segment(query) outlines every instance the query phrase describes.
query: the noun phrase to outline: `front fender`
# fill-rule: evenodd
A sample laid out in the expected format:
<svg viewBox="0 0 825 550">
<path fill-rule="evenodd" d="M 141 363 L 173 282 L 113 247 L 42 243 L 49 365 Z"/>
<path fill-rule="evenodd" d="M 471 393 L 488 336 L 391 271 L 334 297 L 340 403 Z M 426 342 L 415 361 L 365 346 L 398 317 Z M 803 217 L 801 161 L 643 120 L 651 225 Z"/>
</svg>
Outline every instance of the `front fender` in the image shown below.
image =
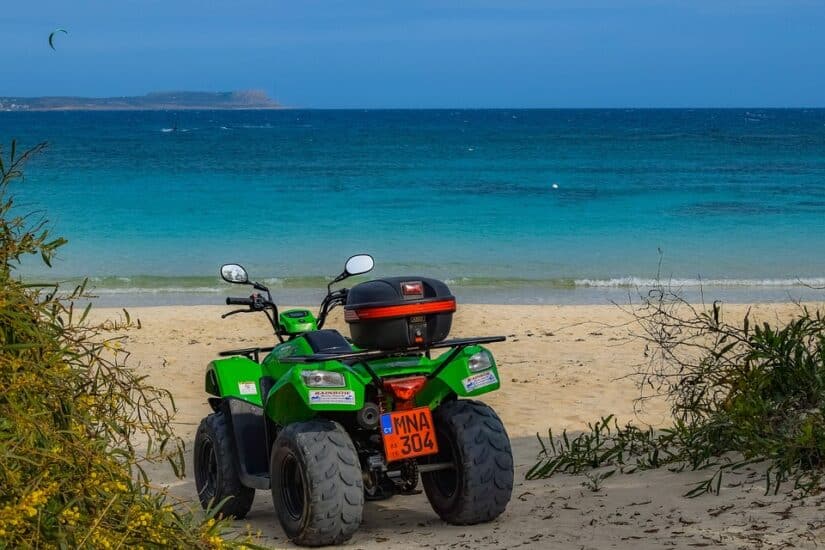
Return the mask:
<svg viewBox="0 0 825 550">
<path fill-rule="evenodd" d="M 295 366 L 281 376 L 269 393 L 265 407 L 267 416 L 277 424 L 286 425 L 296 421 L 302 421 L 310 419 L 321 413 L 330 411 L 347 412 L 360 410 L 364 405 L 365 383 L 359 376 L 344 365 L 336 361 L 329 361 L 311 365 L 303 364 Z M 345 387 L 326 388 L 306 386 L 301 375 L 303 370 L 325 370 L 342 373 L 345 380 Z"/>
<path fill-rule="evenodd" d="M 205 388 L 207 393 L 220 397 L 234 397 L 262 407 L 260 384 L 262 373 L 261 365 L 245 357 L 235 356 L 216 360 L 209 363 L 205 378 Z"/>
</svg>

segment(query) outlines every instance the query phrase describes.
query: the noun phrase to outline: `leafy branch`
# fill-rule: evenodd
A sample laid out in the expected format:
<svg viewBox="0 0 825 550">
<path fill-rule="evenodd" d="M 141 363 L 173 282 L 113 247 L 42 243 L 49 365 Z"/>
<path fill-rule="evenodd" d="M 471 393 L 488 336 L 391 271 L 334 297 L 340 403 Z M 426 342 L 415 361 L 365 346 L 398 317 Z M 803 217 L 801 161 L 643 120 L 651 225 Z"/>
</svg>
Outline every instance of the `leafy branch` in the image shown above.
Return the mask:
<svg viewBox="0 0 825 550">
<path fill-rule="evenodd" d="M 633 376 L 640 390 L 638 405 L 651 398 L 664 398 L 670 403 L 673 426 L 665 430 L 641 429 L 631 424 L 620 427 L 612 415 L 590 424 L 585 432 L 571 438 L 565 431 L 559 438 L 548 432 L 547 443 L 540 437 L 541 448 L 537 463 L 527 472 L 527 479 L 550 477 L 558 472 L 578 474 L 594 468 L 613 466 L 624 472 L 663 467 L 676 471 L 714 469 L 712 476 L 695 485 L 686 495 L 691 497 L 720 491 L 723 474 L 755 463 L 766 463 L 766 491 L 778 492 L 782 484 L 792 480 L 794 489 L 807 493 L 818 489 L 825 474 L 825 316 L 801 306 L 792 318 L 784 323 L 755 322 L 749 310 L 740 321 L 727 321 L 720 301 L 706 309 L 689 303 L 676 291 L 660 284 L 636 304 L 624 308 L 638 329 L 635 335 L 644 342 L 645 362 Z"/>
</svg>

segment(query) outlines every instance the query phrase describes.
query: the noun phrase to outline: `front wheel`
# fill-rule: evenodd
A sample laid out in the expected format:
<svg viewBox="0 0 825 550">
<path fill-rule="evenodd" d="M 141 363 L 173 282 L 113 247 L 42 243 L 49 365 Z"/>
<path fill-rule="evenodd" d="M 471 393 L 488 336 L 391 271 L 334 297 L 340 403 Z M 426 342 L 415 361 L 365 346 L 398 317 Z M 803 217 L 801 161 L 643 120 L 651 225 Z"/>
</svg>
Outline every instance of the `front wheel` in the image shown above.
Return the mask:
<svg viewBox="0 0 825 550">
<path fill-rule="evenodd" d="M 447 523 L 463 525 L 476 524 L 493 520 L 504 511 L 511 497 L 514 478 L 513 462 L 510 441 L 502 423 L 492 408 L 480 402 L 469 400 L 456 400 L 442 404 L 433 413 L 437 437 L 439 453 L 429 458 L 430 463 L 450 463 L 451 468 L 422 473 L 422 483 L 429 501 L 437 514 Z"/>
<path fill-rule="evenodd" d="M 194 469 L 196 486 L 200 502 L 204 509 L 223 503 L 219 513 L 225 516 L 230 516 L 240 519 L 244 518 L 252 506 L 255 490 L 241 484 L 235 464 L 232 436 L 223 412 L 217 412 L 206 417 L 202 420 L 196 434 L 194 445 Z"/>
<path fill-rule="evenodd" d="M 270 465 L 272 498 L 281 524 L 288 537 L 296 544 L 308 546 L 339 544 L 349 540 L 361 523 L 364 499 L 364 492 L 361 469 L 357 453 L 349 436 L 339 424 L 322 418 L 289 425 L 280 432 L 274 444 Z"/>
</svg>

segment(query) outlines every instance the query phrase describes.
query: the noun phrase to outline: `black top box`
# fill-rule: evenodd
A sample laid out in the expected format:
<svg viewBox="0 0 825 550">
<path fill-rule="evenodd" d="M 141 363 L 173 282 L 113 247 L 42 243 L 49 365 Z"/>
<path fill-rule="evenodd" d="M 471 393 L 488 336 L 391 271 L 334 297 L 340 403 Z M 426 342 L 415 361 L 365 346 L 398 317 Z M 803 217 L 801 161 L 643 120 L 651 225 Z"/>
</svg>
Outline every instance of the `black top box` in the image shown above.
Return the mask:
<svg viewBox="0 0 825 550">
<path fill-rule="evenodd" d="M 443 340 L 448 336 L 451 327 L 452 315 L 456 308 L 455 299 L 446 284 L 436 279 L 420 277 L 388 277 L 358 284 L 349 290 L 345 312 L 345 319 L 349 326 L 352 340 L 359 347 L 365 349 L 390 350 L 412 347 L 425 347 Z"/>
</svg>

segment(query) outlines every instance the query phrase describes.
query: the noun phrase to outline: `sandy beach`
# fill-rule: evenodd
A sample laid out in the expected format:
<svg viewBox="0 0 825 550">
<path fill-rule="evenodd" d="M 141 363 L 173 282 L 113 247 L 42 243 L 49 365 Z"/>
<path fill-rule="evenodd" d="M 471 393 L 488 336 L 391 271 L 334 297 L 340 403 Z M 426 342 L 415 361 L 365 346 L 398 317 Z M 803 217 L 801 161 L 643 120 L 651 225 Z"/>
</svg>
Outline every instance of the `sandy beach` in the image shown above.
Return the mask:
<svg viewBox="0 0 825 550">
<path fill-rule="evenodd" d="M 634 400 L 639 390 L 626 378 L 643 359 L 642 344 L 631 336 L 627 315 L 614 306 L 555 306 L 463 305 L 455 315 L 452 336 L 507 335 L 508 342 L 492 345 L 502 374 L 502 389 L 483 397 L 500 414 L 512 441 L 516 466 L 516 484 L 508 510 L 494 523 L 468 527 L 447 526 L 434 514 L 423 494 L 367 503 L 361 528 L 346 547 L 355 548 L 587 548 L 812 548 L 825 543 L 825 495 L 795 500 L 791 495 L 766 496 L 758 467 L 725 477 L 721 494 L 689 499 L 681 497 L 690 483 L 709 477 L 709 472 L 672 473 L 664 470 L 612 476 L 596 492 L 583 485 L 586 477 L 561 475 L 548 480 L 526 481 L 523 474 L 534 462 L 539 448 L 535 433 L 579 431 L 590 421 L 614 412 L 619 418 L 663 427 L 669 423 L 667 404 L 649 401 L 644 412 L 634 417 Z M 130 314 L 140 320 L 141 328 L 128 331 L 125 346 L 133 353 L 129 362 L 154 383 L 173 392 L 179 411 L 176 417 L 177 431 L 190 448 L 199 420 L 210 412 L 202 385 L 206 365 L 222 349 L 270 344 L 273 340 L 267 321 L 260 315 L 240 315 L 223 321 L 218 316 L 227 309 L 217 306 L 130 308 Z M 244 523 L 261 532 L 261 543 L 275 548 L 290 547 L 274 515 L 269 492 L 259 491 L 252 510 Z M 186 501 L 196 502 L 190 455 L 186 457 L 188 478 L 176 480 L 165 466 L 151 469 L 154 483 L 168 484 L 173 494 Z M 762 304 L 752 306 L 754 314 L 764 319 L 782 318 L 798 306 L 791 304 Z M 749 305 L 725 306 L 725 314 L 740 319 Z M 96 319 L 117 317 L 119 310 L 98 309 L 93 313 Z M 346 331 L 339 311 L 328 326 Z"/>
</svg>

